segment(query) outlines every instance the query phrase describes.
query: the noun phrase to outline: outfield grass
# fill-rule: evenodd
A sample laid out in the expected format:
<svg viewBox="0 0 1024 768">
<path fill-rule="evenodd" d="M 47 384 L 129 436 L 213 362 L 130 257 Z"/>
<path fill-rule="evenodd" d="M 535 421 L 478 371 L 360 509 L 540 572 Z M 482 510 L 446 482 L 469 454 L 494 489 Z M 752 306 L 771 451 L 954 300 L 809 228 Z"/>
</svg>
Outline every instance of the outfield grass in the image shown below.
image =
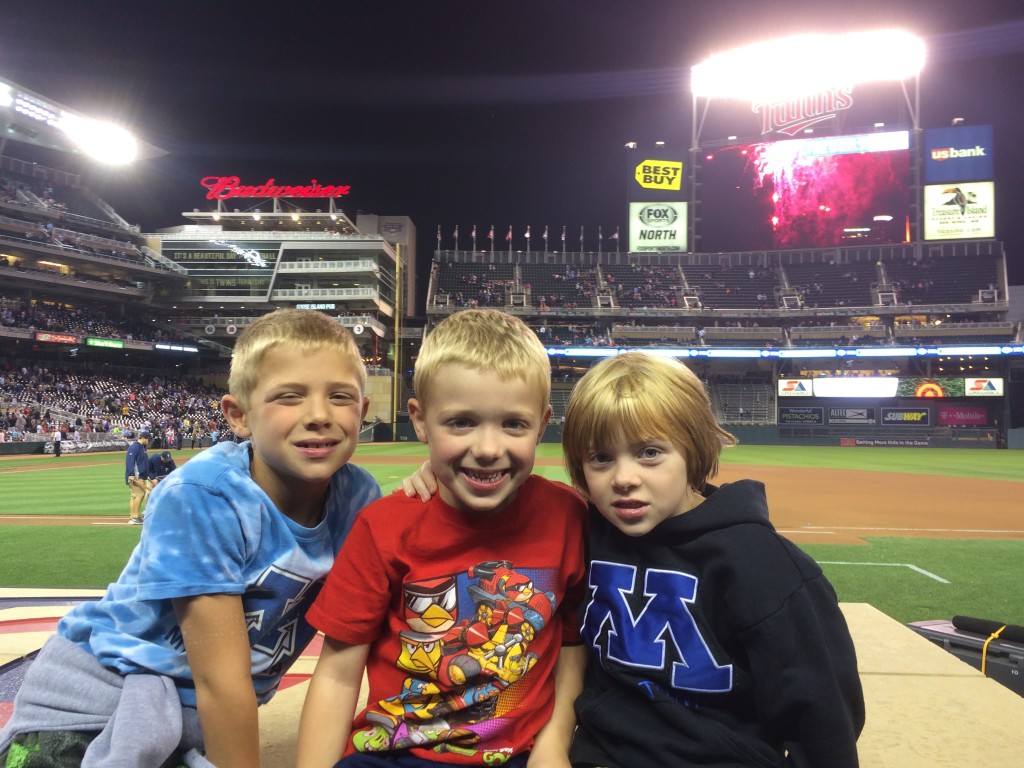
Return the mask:
<svg viewBox="0 0 1024 768">
<path fill-rule="evenodd" d="M 958 613 L 1024 625 L 1024 603 L 1017 599 L 1024 542 L 893 538 L 869 538 L 867 545 L 807 545 L 802 547 L 821 563 L 842 601 L 869 603 L 901 622 L 950 617 Z M 101 588 L 116 578 L 142 530 L 119 525 L 83 526 L 4 525 L 0 530 L 0 587 Z M 123 483 L 123 454 L 89 454 L 80 456 L 11 458 L 0 461 L 0 514 L 109 515 L 115 522 L 127 516 L 127 492 Z M 721 463 L 755 467 L 759 465 L 859 470 L 1024 481 L 1024 456 L 1021 452 L 955 449 L 776 447 L 740 445 L 726 450 Z M 425 447 L 417 443 L 360 445 L 356 458 L 393 457 L 407 460 L 396 464 L 365 464 L 388 493 L 427 455 Z M 540 475 L 563 481 L 567 478 L 561 466 L 542 463 L 535 469 Z M 541 444 L 537 457 L 556 460 L 562 456 L 558 444 Z M 195 452 L 175 452 L 180 461 Z"/>
</svg>

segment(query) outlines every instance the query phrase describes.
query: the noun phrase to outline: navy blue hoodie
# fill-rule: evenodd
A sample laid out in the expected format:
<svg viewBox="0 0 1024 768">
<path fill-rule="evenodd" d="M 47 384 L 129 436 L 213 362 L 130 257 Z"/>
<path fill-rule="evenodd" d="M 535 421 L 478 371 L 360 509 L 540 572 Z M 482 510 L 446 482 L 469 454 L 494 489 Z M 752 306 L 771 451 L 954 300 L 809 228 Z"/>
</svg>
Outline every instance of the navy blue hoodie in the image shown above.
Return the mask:
<svg viewBox="0 0 1024 768">
<path fill-rule="evenodd" d="M 575 704 L 579 724 L 570 756 L 573 764 L 631 768 L 638 766 L 705 767 L 803 766 L 853 768 L 858 765 L 856 742 L 865 722 L 864 704 L 853 642 L 832 587 L 815 561 L 775 531 L 769 520 L 764 487 L 758 482 L 747 480 L 705 489 L 706 500 L 692 510 L 668 519 L 644 536 L 627 537 L 591 509 L 589 596 L 584 606 L 583 635 L 591 650 L 583 692 Z"/>
</svg>

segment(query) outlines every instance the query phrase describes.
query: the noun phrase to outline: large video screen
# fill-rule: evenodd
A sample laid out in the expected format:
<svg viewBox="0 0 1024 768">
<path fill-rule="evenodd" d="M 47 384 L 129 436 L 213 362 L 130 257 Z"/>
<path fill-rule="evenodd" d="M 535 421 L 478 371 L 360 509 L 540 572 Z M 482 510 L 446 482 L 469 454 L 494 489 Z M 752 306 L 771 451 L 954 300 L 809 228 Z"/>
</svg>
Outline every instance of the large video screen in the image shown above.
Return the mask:
<svg viewBox="0 0 1024 768">
<path fill-rule="evenodd" d="M 697 160 L 697 250 L 704 252 L 796 249 L 907 241 L 912 193 L 909 132 L 899 131 L 733 145 L 703 151 Z"/>
</svg>

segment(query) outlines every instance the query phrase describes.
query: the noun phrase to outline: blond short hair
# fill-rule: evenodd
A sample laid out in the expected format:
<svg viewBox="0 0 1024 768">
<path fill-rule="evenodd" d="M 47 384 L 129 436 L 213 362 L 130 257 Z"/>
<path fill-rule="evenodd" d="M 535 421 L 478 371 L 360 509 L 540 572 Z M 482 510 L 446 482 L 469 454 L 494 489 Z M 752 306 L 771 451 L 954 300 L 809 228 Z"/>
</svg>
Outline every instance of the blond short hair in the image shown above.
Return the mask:
<svg viewBox="0 0 1024 768">
<path fill-rule="evenodd" d="M 709 398 L 699 378 L 680 361 L 640 352 L 628 352 L 602 360 L 591 369 L 574 388 L 568 403 L 563 431 L 564 460 L 572 482 L 580 491 L 587 492 L 583 466 L 589 452 L 622 442 L 631 444 L 653 439 L 668 440 L 679 450 L 686 460 L 688 485 L 699 492 L 717 472 L 722 446 L 736 444 L 736 438 L 721 427 L 715 418 Z"/>
<path fill-rule="evenodd" d="M 229 393 L 236 398 L 246 411 L 249 407 L 249 397 L 257 383 L 260 365 L 267 352 L 278 345 L 287 344 L 304 352 L 311 352 L 333 348 L 353 366 L 357 373 L 361 390 L 365 389 L 366 373 L 361 354 L 352 334 L 336 320 L 318 311 L 285 308 L 273 311 L 259 318 L 242 331 L 233 350 L 228 385 Z"/>
<path fill-rule="evenodd" d="M 421 347 L 415 366 L 413 385 L 416 397 L 422 408 L 428 405 L 432 387 L 443 367 L 447 365 L 461 365 L 476 371 L 492 371 L 504 379 L 515 379 L 536 387 L 542 410 L 549 406 L 551 385 L 550 363 L 545 348 L 533 331 L 520 319 L 495 309 L 467 309 L 453 314 L 441 321 L 426 337 Z"/>
</svg>

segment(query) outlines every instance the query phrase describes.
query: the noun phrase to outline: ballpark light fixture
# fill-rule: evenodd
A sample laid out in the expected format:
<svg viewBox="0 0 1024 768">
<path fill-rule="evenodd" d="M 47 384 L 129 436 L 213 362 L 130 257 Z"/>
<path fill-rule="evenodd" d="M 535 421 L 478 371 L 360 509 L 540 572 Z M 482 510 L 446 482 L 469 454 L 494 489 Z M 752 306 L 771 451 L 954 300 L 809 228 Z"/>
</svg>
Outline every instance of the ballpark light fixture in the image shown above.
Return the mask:
<svg viewBox="0 0 1024 768">
<path fill-rule="evenodd" d="M 111 165 L 124 165 L 141 158 L 151 158 L 166 154 L 164 150 L 139 140 L 123 127 L 114 123 L 86 115 L 10 81 L 0 81 L 0 137 L 33 144 L 63 151 L 78 152 L 98 162 Z"/>
<path fill-rule="evenodd" d="M 63 112 L 57 125 L 83 152 L 96 161 L 111 165 L 124 165 L 132 162 L 138 157 L 138 144 L 135 138 L 125 129 L 115 124 Z"/>
<path fill-rule="evenodd" d="M 925 46 L 921 39 L 907 31 L 889 30 L 835 34 L 805 34 L 761 42 L 712 56 L 691 69 L 691 87 L 694 97 L 769 102 L 791 99 L 836 88 L 870 82 L 904 80 L 919 75 L 925 60 Z"/>
</svg>

